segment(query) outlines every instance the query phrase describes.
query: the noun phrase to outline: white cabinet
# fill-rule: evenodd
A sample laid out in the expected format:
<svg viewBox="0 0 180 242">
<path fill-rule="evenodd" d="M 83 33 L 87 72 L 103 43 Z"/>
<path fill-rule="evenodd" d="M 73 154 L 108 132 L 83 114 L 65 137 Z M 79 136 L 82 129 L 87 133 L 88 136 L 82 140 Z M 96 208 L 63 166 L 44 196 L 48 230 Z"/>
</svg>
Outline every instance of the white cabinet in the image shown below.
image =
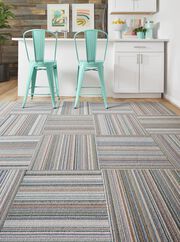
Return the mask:
<svg viewBox="0 0 180 242">
<path fill-rule="evenodd" d="M 134 5 L 133 0 L 110 0 L 109 4 L 112 4 L 112 12 L 133 12 L 134 8 Z"/>
<path fill-rule="evenodd" d="M 157 5 L 157 1 L 155 0 L 134 0 L 134 11 L 137 12 L 147 12 L 151 13 L 152 12 L 156 12 Z"/>
<path fill-rule="evenodd" d="M 137 93 L 139 90 L 139 61 L 138 59 L 139 57 L 140 56 L 135 53 L 116 53 L 115 58 L 115 71 L 114 75 L 115 75 L 114 89 L 116 92 L 129 93 Z"/>
<path fill-rule="evenodd" d="M 164 53 L 160 53 L 156 52 L 158 53 L 141 53 L 140 56 L 140 92 L 143 93 L 163 93 L 164 89 Z"/>
<path fill-rule="evenodd" d="M 118 12 L 120 13 L 143 12 L 151 13 L 152 12 L 156 12 L 157 8 L 157 0 L 109 0 L 109 7 L 111 8 L 111 12 L 118 13 Z"/>
<path fill-rule="evenodd" d="M 163 93 L 164 91 L 164 43 L 135 43 L 120 43 L 116 44 L 115 49 L 115 56 L 114 77 L 114 92 L 117 93 Z"/>
</svg>

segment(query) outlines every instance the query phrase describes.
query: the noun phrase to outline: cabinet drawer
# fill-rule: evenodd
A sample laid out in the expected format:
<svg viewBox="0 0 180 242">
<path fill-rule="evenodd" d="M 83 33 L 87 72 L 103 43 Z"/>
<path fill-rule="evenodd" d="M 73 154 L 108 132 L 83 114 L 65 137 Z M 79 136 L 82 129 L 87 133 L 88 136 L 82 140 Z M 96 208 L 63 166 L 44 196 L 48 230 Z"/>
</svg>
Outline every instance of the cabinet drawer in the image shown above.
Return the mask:
<svg viewBox="0 0 180 242">
<path fill-rule="evenodd" d="M 120 43 L 116 43 L 115 46 L 115 52 L 164 52 L 164 43 L 162 42 L 149 43 L 141 42 L 132 42 L 134 43 L 126 42 L 122 42 Z"/>
</svg>

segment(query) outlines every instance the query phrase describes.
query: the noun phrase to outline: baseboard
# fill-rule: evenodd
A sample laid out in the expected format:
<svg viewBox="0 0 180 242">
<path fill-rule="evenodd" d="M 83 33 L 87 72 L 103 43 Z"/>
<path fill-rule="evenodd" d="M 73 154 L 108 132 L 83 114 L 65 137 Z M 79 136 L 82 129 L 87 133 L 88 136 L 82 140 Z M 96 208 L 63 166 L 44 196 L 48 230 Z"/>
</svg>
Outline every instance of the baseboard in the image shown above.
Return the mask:
<svg viewBox="0 0 180 242">
<path fill-rule="evenodd" d="M 178 100 L 173 97 L 166 94 L 163 95 L 165 99 L 166 99 L 174 105 L 179 108 L 180 108 L 180 100 Z"/>
</svg>

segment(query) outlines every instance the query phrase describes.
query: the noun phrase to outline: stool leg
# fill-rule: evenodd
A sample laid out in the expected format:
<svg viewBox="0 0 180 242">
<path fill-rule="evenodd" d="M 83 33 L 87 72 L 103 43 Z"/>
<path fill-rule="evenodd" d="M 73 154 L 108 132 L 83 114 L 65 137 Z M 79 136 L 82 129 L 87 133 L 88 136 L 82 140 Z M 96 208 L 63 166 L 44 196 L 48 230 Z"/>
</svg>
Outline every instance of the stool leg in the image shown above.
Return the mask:
<svg viewBox="0 0 180 242">
<path fill-rule="evenodd" d="M 102 66 L 98 67 L 98 72 L 101 85 L 101 90 L 104 103 L 106 109 L 108 109 L 107 100 L 106 90 L 105 86 L 104 77 L 104 68 L 105 67 Z"/>
<path fill-rule="evenodd" d="M 34 70 L 34 67 L 30 66 L 29 72 L 29 76 L 27 81 L 26 84 L 26 90 L 25 95 L 23 101 L 22 108 L 24 108 L 26 104 L 27 99 L 29 91 L 30 85 L 32 78 Z"/>
<path fill-rule="evenodd" d="M 80 92 L 81 92 L 82 83 L 84 75 L 84 68 L 82 65 L 80 68 L 79 66 L 78 76 L 78 80 L 76 94 L 76 98 L 74 108 L 77 108 L 77 105 L 79 101 Z"/>
<path fill-rule="evenodd" d="M 53 70 L 54 74 L 55 83 L 57 96 L 59 101 L 60 98 L 59 91 L 59 86 L 58 77 L 57 66 L 54 66 Z"/>
<path fill-rule="evenodd" d="M 49 85 L 51 96 L 52 103 L 54 110 L 56 107 L 55 101 L 54 86 L 53 75 L 53 71 L 52 67 L 47 67 L 47 73 Z"/>
<path fill-rule="evenodd" d="M 31 99 L 33 99 L 35 89 L 36 79 L 37 74 L 37 70 L 35 67 L 32 75 L 31 91 Z"/>
</svg>

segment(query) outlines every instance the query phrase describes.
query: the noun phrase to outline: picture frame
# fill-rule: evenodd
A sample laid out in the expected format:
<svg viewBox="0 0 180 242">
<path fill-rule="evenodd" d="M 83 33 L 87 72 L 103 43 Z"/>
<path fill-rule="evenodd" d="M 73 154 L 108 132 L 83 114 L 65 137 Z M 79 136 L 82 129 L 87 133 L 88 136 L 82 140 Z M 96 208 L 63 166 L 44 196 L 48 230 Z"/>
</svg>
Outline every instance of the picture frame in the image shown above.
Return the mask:
<svg viewBox="0 0 180 242">
<path fill-rule="evenodd" d="M 94 29 L 94 4 L 72 4 L 72 31 L 75 32 L 83 31 L 89 29 Z"/>
<path fill-rule="evenodd" d="M 47 26 L 48 30 L 55 32 L 55 31 L 60 32 L 69 32 L 69 4 L 47 4 Z"/>
</svg>

